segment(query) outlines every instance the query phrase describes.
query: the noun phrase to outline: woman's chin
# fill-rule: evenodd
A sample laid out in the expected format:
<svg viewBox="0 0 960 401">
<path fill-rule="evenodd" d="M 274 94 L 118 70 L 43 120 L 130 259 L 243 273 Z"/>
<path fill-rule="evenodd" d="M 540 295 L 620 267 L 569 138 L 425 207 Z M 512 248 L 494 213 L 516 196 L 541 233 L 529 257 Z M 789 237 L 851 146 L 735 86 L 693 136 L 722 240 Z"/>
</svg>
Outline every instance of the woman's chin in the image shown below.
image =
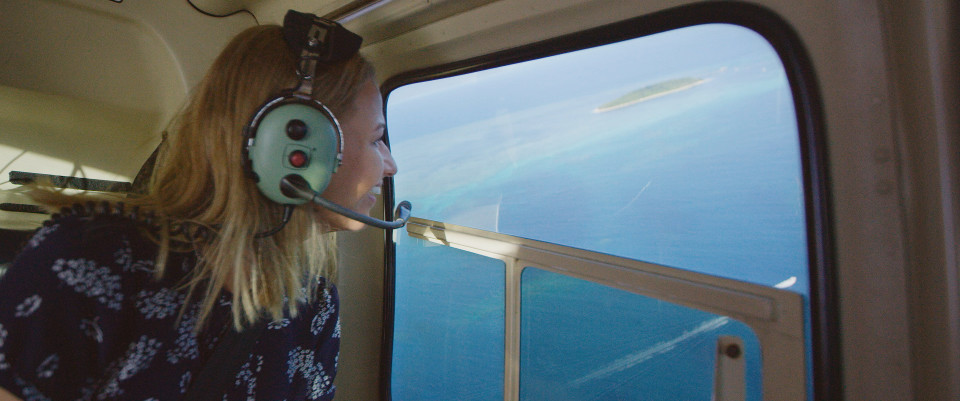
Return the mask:
<svg viewBox="0 0 960 401">
<path fill-rule="evenodd" d="M 366 224 L 357 221 L 349 218 L 343 217 L 343 223 L 337 225 L 337 229 L 341 231 L 358 231 L 366 227 Z"/>
<path fill-rule="evenodd" d="M 319 213 L 320 217 L 331 229 L 331 231 L 358 231 L 366 227 L 366 224 L 336 213 L 326 209 L 320 208 Z M 355 211 L 361 214 L 369 215 L 369 211 L 362 211 L 364 212 Z"/>
</svg>

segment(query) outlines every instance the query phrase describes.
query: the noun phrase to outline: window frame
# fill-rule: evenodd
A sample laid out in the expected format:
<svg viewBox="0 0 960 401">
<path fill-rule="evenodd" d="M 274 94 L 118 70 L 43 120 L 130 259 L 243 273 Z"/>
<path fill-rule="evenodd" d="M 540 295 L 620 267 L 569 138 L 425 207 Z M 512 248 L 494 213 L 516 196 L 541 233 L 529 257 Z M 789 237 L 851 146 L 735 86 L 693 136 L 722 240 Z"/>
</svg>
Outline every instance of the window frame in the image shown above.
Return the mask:
<svg viewBox="0 0 960 401">
<path fill-rule="evenodd" d="M 827 164 L 826 127 L 818 85 L 812 63 L 800 38 L 792 27 L 772 10 L 761 6 L 740 2 L 711 2 L 677 7 L 490 54 L 399 74 L 386 80 L 381 88 L 385 107 L 393 90 L 405 85 L 479 71 L 603 45 L 695 25 L 714 23 L 727 23 L 751 29 L 769 42 L 781 60 L 792 92 L 799 134 L 809 266 L 809 295 L 812 397 L 816 400 L 843 400 L 839 323 L 839 306 L 834 240 Z M 396 260 L 395 233 L 389 229 L 385 234 L 383 330 L 381 349 L 381 400 L 392 400 L 391 393 Z M 393 180 L 388 178 L 384 190 L 384 214 L 390 217 L 396 201 Z M 384 135 L 389 147 L 389 128 Z"/>
</svg>

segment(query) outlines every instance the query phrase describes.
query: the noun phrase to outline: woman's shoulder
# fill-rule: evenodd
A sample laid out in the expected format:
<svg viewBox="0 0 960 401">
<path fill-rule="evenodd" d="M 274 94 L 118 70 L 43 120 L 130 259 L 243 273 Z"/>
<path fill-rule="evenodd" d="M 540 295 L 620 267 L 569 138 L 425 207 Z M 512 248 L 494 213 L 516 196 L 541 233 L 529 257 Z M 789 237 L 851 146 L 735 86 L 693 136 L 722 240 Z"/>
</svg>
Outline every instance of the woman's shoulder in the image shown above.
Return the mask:
<svg viewBox="0 0 960 401">
<path fill-rule="evenodd" d="M 155 279 L 154 262 L 157 248 L 143 221 L 125 214 L 103 213 L 87 213 L 83 211 L 58 213 L 37 230 L 0 280 L 0 337 L 0 362 L 5 356 L 10 363 L 8 372 L 0 372 L 0 385 L 27 388 L 23 385 L 12 386 L 11 377 L 22 376 L 52 399 L 76 399 L 81 389 L 97 383 L 101 396 L 131 388 L 119 386 L 117 380 L 136 378 L 142 383 L 189 365 L 181 362 L 198 358 L 200 346 L 191 330 L 195 321 L 185 317 L 177 326 L 173 324 L 184 298 Z M 152 362 L 169 361 L 164 365 Z"/>
<path fill-rule="evenodd" d="M 311 318 L 318 315 L 324 315 L 337 314 L 339 307 L 339 297 L 336 285 L 321 276 L 313 288 L 313 292 L 307 292 L 306 288 L 302 290 L 302 294 L 299 300 L 301 307 L 300 309 L 305 318 Z"/>
<path fill-rule="evenodd" d="M 323 341 L 332 337 L 339 338 L 339 299 L 336 286 L 321 279 L 316 289 L 316 293 L 312 300 L 306 303 L 305 308 L 301 308 L 302 312 L 298 318 L 307 329 L 303 332 L 314 341 Z"/>
<path fill-rule="evenodd" d="M 280 331 L 301 338 L 296 342 L 314 343 L 321 337 L 330 336 L 331 323 L 337 323 L 339 316 L 339 300 L 336 287 L 322 278 L 312 295 L 304 289 L 297 301 L 299 305 L 297 314 L 293 317 L 287 316 L 279 320 L 269 322 L 267 326 L 268 332 Z"/>
<path fill-rule="evenodd" d="M 54 279 L 72 285 L 92 285 L 91 280 L 97 280 L 104 284 L 120 280 L 119 275 L 141 273 L 152 273 L 157 246 L 145 235 L 145 222 L 117 213 L 99 213 L 86 207 L 78 207 L 64 209 L 42 225 L 26 243 L 5 274 L 2 281 L 7 282 L 24 283 Z"/>
</svg>

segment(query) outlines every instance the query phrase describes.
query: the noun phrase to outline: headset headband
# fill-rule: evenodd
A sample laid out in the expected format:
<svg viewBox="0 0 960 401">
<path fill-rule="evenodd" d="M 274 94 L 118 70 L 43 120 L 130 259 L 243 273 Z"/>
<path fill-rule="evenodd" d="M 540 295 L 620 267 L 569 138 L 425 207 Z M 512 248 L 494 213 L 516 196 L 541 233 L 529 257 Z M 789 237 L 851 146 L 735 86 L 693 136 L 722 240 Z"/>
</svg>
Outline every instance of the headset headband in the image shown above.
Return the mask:
<svg viewBox="0 0 960 401">
<path fill-rule="evenodd" d="M 313 91 L 313 81 L 317 62 L 335 62 L 347 60 L 358 52 L 362 42 L 362 38 L 346 29 L 336 22 L 305 13 L 289 10 L 284 19 L 284 24 L 282 29 L 284 38 L 291 50 L 300 55 L 297 71 L 300 81 L 297 87 L 293 89 L 293 95 L 303 98 L 310 98 Z"/>
<path fill-rule="evenodd" d="M 297 53 L 309 52 L 308 58 L 323 62 L 336 62 L 348 59 L 358 52 L 363 39 L 358 35 L 348 30 L 337 22 L 315 16 L 315 15 L 289 10 L 284 18 L 283 29 L 284 38 L 291 50 Z"/>
</svg>

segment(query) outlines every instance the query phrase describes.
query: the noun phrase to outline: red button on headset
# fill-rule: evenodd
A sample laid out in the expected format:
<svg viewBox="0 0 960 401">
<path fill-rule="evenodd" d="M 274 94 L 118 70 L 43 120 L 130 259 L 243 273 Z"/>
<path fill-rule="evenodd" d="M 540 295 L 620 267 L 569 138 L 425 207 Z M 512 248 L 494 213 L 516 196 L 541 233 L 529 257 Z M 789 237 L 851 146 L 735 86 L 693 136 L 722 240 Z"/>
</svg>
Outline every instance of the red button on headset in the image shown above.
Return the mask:
<svg viewBox="0 0 960 401">
<path fill-rule="evenodd" d="M 307 154 L 302 151 L 298 150 L 291 153 L 290 154 L 288 159 L 291 165 L 296 168 L 300 168 L 305 166 L 307 164 L 308 160 Z"/>
</svg>

